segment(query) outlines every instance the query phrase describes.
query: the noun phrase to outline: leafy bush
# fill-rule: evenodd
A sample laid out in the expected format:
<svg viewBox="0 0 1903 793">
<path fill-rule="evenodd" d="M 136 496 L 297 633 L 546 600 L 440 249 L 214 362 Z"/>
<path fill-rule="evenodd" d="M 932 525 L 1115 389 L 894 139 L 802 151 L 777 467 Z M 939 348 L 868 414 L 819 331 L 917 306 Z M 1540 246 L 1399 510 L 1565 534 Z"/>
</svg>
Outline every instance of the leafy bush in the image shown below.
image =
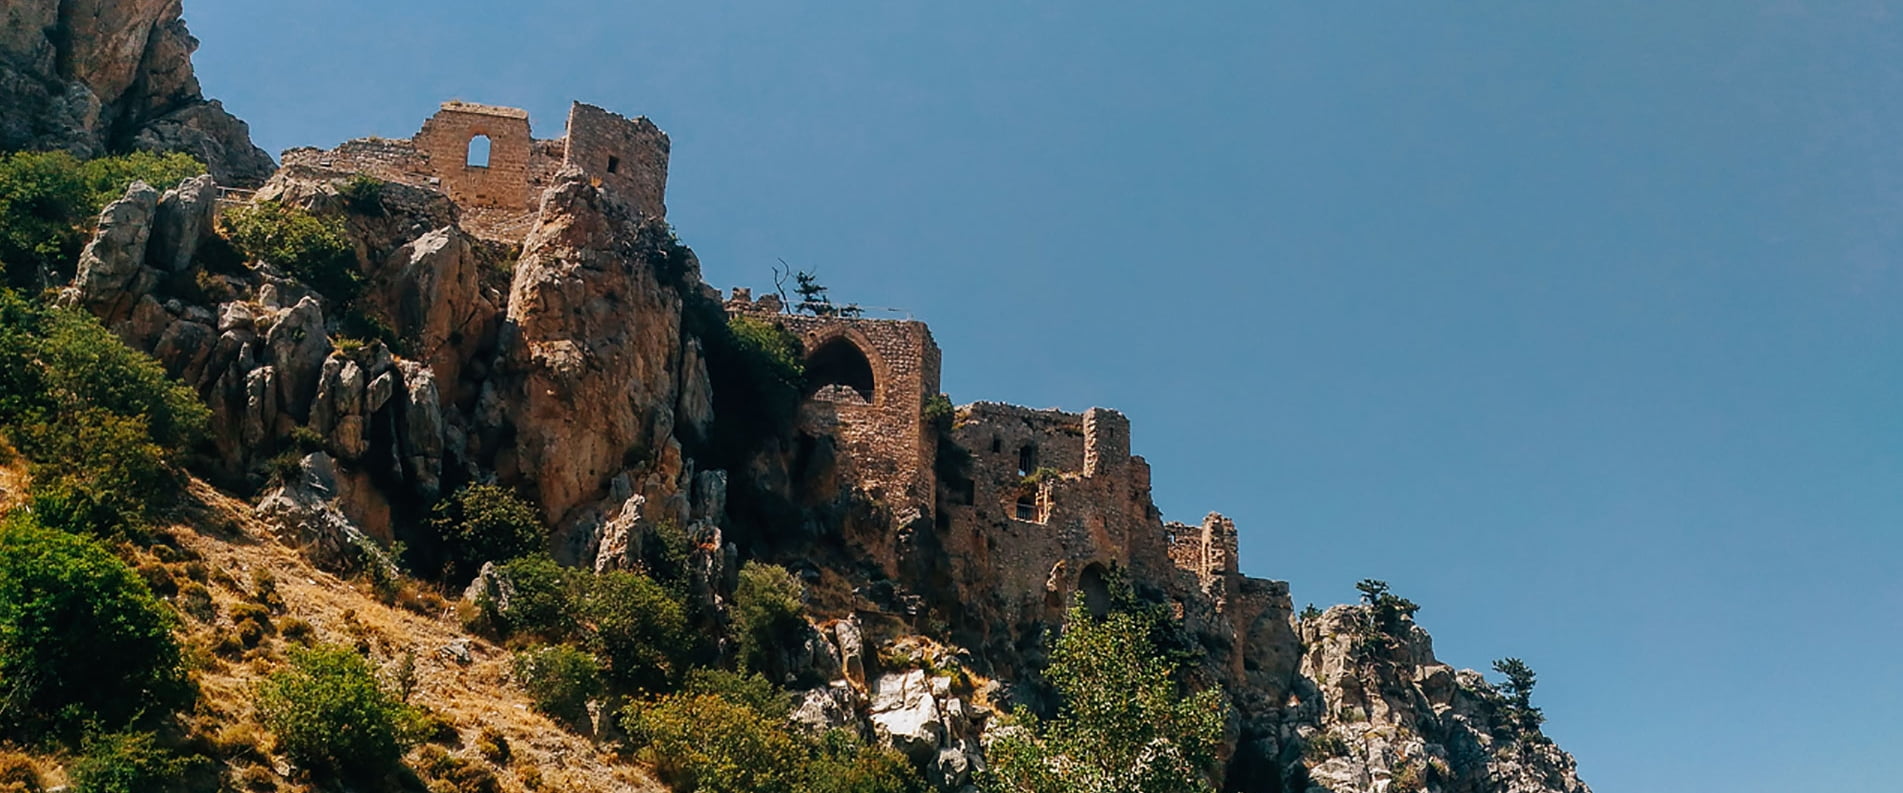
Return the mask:
<svg viewBox="0 0 1903 793">
<path fill-rule="evenodd" d="M 759 696 L 774 690 L 757 676 L 701 676 L 691 681 L 687 690 L 628 706 L 622 713 L 622 724 L 643 757 L 674 790 L 713 793 L 785 793 L 811 791 L 819 793 L 912 793 L 923 790 L 922 781 L 909 764 L 892 750 L 868 747 L 844 732 L 834 731 L 817 738 L 795 729 L 786 721 L 783 694 L 758 701 Z M 714 689 L 736 689 L 723 693 Z"/>
<path fill-rule="evenodd" d="M 682 689 L 688 693 L 713 695 L 769 715 L 784 715 L 790 708 L 792 703 L 788 694 L 758 673 L 745 674 L 710 668 L 697 668 L 688 673 Z"/>
<path fill-rule="evenodd" d="M 338 185 L 339 194 L 351 210 L 365 215 L 380 216 L 386 213 L 381 201 L 385 182 L 367 174 L 357 172 Z"/>
<path fill-rule="evenodd" d="M 501 635 L 540 639 L 549 642 L 561 642 L 577 635 L 578 627 L 575 617 L 575 607 L 585 582 L 581 577 L 586 574 L 563 567 L 545 553 L 509 561 L 498 566 L 498 572 L 513 588 L 505 608 L 486 593 L 479 595 L 477 605 L 486 621 Z"/>
<path fill-rule="evenodd" d="M 734 629 L 738 636 L 740 657 L 750 668 L 769 673 L 780 671 L 769 668 L 774 649 L 793 641 L 805 626 L 802 598 L 804 588 L 800 581 L 782 566 L 749 562 L 740 569 L 732 607 Z"/>
<path fill-rule="evenodd" d="M 890 748 L 867 746 L 851 735 L 841 730 L 827 732 L 821 739 L 815 755 L 803 773 L 804 783 L 799 789 L 811 793 L 919 793 L 926 788 L 917 772 L 903 756 Z"/>
<path fill-rule="evenodd" d="M 17 512 L 0 525 L 0 682 L 0 727 L 32 736 L 51 728 L 70 728 L 82 721 L 96 721 L 107 727 L 122 725 L 145 709 L 177 704 L 185 694 L 179 649 L 172 634 L 175 621 L 132 568 L 90 539 L 38 526 L 29 515 Z"/>
<path fill-rule="evenodd" d="M 321 773 L 361 779 L 373 778 L 393 768 L 407 744 L 415 740 L 411 728 L 418 715 L 382 688 L 368 662 L 350 648 L 323 645 L 292 651 L 289 666 L 268 676 L 258 687 L 258 705 L 263 724 L 276 736 L 278 748 L 302 767 Z"/>
<path fill-rule="evenodd" d="M 587 646 L 607 663 L 609 681 L 627 690 L 658 690 L 666 686 L 673 676 L 684 669 L 690 643 L 683 606 L 647 575 L 625 571 L 611 571 L 592 578 L 577 608 L 584 626 Z"/>
<path fill-rule="evenodd" d="M 514 664 L 515 676 L 539 711 L 571 725 L 584 725 L 588 722 L 587 702 L 601 694 L 600 666 L 594 656 L 568 645 L 559 645 L 524 651 L 517 654 Z"/>
<path fill-rule="evenodd" d="M 109 534 L 144 524 L 180 490 L 172 464 L 177 455 L 203 435 L 210 414 L 189 388 L 168 379 L 157 361 L 128 347 L 89 314 L 77 309 L 43 307 L 0 289 L 0 427 L 29 461 L 42 522 L 66 528 Z"/>
<path fill-rule="evenodd" d="M 73 768 L 73 793 L 147 793 L 151 791 L 180 790 L 193 767 L 204 762 L 202 758 L 183 757 L 159 746 L 154 735 L 148 732 L 129 732 L 101 736 L 89 742 L 86 751 Z"/>
<path fill-rule="evenodd" d="M 641 755 L 674 790 L 713 793 L 775 793 L 797 790 L 797 770 L 805 754 L 799 740 L 786 728 L 782 719 L 712 694 L 677 693 L 630 706 L 623 714 L 623 726 L 641 750 Z"/>
<path fill-rule="evenodd" d="M 220 224 L 224 236 L 247 257 L 276 265 L 337 304 L 350 304 L 362 289 L 362 278 L 356 268 L 355 254 L 340 218 L 318 216 L 300 208 L 272 201 L 259 201 L 248 206 L 234 207 L 223 213 Z"/>
<path fill-rule="evenodd" d="M 1139 790 L 1154 793 L 1213 791 L 1208 778 L 1215 770 L 1226 710 L 1220 691 L 1211 689 L 1187 697 L 1179 696 L 1172 666 L 1155 647 L 1150 615 L 1114 611 L 1101 620 L 1092 618 L 1080 601 L 1072 606 L 1045 675 L 1061 701 L 1057 717 L 1044 723 L 1022 709 L 1015 715 L 1025 729 L 1006 735 L 992 746 L 986 790 L 1066 793 L 1070 791 Z"/>
<path fill-rule="evenodd" d="M 548 533 L 536 509 L 506 488 L 488 484 L 466 486 L 434 506 L 430 520 L 431 526 L 443 543 L 454 568 L 452 577 L 466 581 L 485 562 L 501 562 L 545 552 L 548 544 Z"/>
<path fill-rule="evenodd" d="M 797 389 L 804 376 L 803 346 L 797 336 L 771 321 L 752 316 L 741 314 L 730 317 L 727 323 L 734 346 L 763 377 Z"/>
<path fill-rule="evenodd" d="M 18 152 L 0 156 L 0 268 L 4 268 L 9 285 L 29 289 L 48 276 L 69 276 L 101 210 L 109 202 L 122 196 L 132 181 L 143 181 L 161 191 L 206 171 L 203 165 L 187 155 L 140 153 L 81 161 L 64 152 Z"/>
</svg>

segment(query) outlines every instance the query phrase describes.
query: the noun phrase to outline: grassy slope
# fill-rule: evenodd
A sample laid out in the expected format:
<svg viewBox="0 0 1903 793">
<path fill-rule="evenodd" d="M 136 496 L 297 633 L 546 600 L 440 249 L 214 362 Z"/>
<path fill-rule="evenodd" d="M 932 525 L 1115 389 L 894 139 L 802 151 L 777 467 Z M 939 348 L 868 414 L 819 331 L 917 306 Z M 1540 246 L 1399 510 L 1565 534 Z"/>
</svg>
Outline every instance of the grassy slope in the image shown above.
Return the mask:
<svg viewBox="0 0 1903 793">
<path fill-rule="evenodd" d="M 275 579 L 285 610 L 272 618 L 279 629 L 297 619 L 309 624 L 315 641 L 368 647 L 370 659 L 392 682 L 404 653 L 414 653 L 414 688 L 410 702 L 428 707 L 455 728 L 459 741 L 443 745 L 460 758 L 494 768 L 504 791 L 665 791 L 647 772 L 533 711 L 527 698 L 509 681 L 510 651 L 463 631 L 454 603 L 411 591 L 400 608 L 381 602 L 365 584 L 339 579 L 309 564 L 298 551 L 277 541 L 267 525 L 252 518 L 249 505 L 194 479 L 191 518 L 167 529 L 179 551 L 122 548 L 122 554 L 149 573 L 162 566 L 179 583 L 181 591 L 197 580 L 212 594 L 213 614 L 181 607 L 182 633 L 202 693 L 197 712 L 183 718 L 197 733 L 211 737 L 229 766 L 226 788 L 264 790 L 302 791 L 310 788 L 289 778 L 289 767 L 271 752 L 270 737 L 257 725 L 253 699 L 254 684 L 281 664 L 292 641 L 279 634 L 267 637 L 255 648 L 221 654 L 213 648 L 234 632 L 232 607 L 251 601 L 255 572 L 268 571 Z M 0 510 L 18 502 L 25 488 L 24 474 L 17 462 L 0 466 Z M 474 748 L 484 727 L 501 731 L 512 750 L 504 763 L 489 762 Z M 49 785 L 63 782 L 62 757 L 35 757 Z M 467 647 L 467 664 L 446 649 L 454 646 Z"/>
</svg>

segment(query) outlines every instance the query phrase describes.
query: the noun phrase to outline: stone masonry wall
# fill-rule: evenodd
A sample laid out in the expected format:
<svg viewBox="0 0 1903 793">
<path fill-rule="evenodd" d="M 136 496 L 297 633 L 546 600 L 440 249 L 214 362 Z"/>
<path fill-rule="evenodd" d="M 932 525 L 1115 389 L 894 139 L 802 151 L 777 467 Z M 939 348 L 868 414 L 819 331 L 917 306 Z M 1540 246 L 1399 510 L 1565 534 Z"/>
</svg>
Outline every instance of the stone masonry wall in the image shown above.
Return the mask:
<svg viewBox="0 0 1903 793">
<path fill-rule="evenodd" d="M 533 139 L 528 114 L 521 109 L 449 101 L 427 120 L 412 139 L 367 138 L 350 141 L 328 150 L 305 147 L 285 151 L 281 158 L 285 166 L 302 166 L 346 175 L 356 173 L 444 192 L 461 208 L 464 228 L 477 236 L 501 242 L 519 242 L 535 222 L 541 196 L 563 167 L 576 167 L 609 188 L 645 216 L 665 216 L 665 188 L 670 145 L 666 135 L 646 118 L 629 119 L 594 106 L 575 102 L 571 107 L 567 137 L 550 140 Z M 488 136 L 490 147 L 487 165 L 469 165 L 470 143 L 478 136 Z"/>
<path fill-rule="evenodd" d="M 533 141 L 527 112 L 518 109 L 451 101 L 443 104 L 439 112 L 426 121 L 413 140 L 417 149 L 425 155 L 431 174 L 439 178 L 445 192 L 460 206 L 521 210 L 529 209 L 534 200 L 527 192 L 527 177 Z M 471 142 L 478 136 L 485 136 L 491 141 L 487 164 L 468 164 Z"/>
<path fill-rule="evenodd" d="M 755 301 L 747 289 L 735 289 L 726 304 L 727 312 L 757 316 L 777 324 L 800 338 L 808 361 L 808 391 L 800 412 L 802 429 L 812 435 L 829 435 L 838 443 L 850 468 L 849 478 L 877 500 L 892 508 L 894 516 L 931 516 L 937 487 L 933 463 L 937 450 L 937 437 L 922 415 L 927 398 L 940 394 L 940 352 L 926 324 L 917 321 L 814 316 L 779 313 L 781 302 L 772 294 Z M 811 364 L 820 355 L 862 363 L 870 371 L 871 391 L 863 395 L 845 383 L 822 382 L 825 374 Z"/>
<path fill-rule="evenodd" d="M 581 168 L 629 201 L 641 214 L 656 218 L 665 216 L 665 193 L 670 145 L 668 137 L 647 118 L 629 119 L 592 105 L 576 102 L 571 107 L 568 122 L 564 165 Z"/>
</svg>

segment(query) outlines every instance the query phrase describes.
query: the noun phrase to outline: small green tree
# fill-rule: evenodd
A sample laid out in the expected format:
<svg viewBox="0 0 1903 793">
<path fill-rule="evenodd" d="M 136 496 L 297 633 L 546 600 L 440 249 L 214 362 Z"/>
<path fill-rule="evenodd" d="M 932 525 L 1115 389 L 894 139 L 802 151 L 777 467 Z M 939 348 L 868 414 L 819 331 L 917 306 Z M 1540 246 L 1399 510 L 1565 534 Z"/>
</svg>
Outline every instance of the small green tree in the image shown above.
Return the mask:
<svg viewBox="0 0 1903 793">
<path fill-rule="evenodd" d="M 176 621 L 134 570 L 93 540 L 40 526 L 27 514 L 18 511 L 0 524 L 0 701 L 0 728 L 30 737 L 92 721 L 110 728 L 125 724 L 142 711 L 179 704 L 190 691 L 185 687 L 178 646 L 171 634 Z"/>
<path fill-rule="evenodd" d="M 453 567 L 452 578 L 466 582 L 484 562 L 501 562 L 547 552 L 548 533 L 535 508 L 508 489 L 491 484 L 478 484 L 465 487 L 438 503 L 432 510 L 430 524 L 442 542 Z"/>
<path fill-rule="evenodd" d="M 623 712 L 623 725 L 645 761 L 676 791 L 712 793 L 792 793 L 800 778 L 799 769 L 806 755 L 798 738 L 785 728 L 782 718 L 715 695 L 682 692 L 631 705 Z"/>
<path fill-rule="evenodd" d="M 507 581 L 511 590 L 505 604 L 484 593 L 478 595 L 477 604 L 484 617 L 498 634 L 558 643 L 578 637 L 580 632 L 576 611 L 584 588 L 588 582 L 586 573 L 563 567 L 547 554 L 537 554 L 508 561 L 498 566 L 499 576 Z"/>
<path fill-rule="evenodd" d="M 773 667 L 774 650 L 792 642 L 805 627 L 803 599 L 804 587 L 794 575 L 782 566 L 750 562 L 740 568 L 732 606 L 733 625 L 738 638 L 740 658 L 748 668 L 770 674 L 781 672 Z"/>
<path fill-rule="evenodd" d="M 292 650 L 289 666 L 270 675 L 259 685 L 257 701 L 262 722 L 276 738 L 279 749 L 299 765 L 318 773 L 357 779 L 374 779 L 394 768 L 406 744 L 413 742 L 412 727 L 418 720 L 417 714 L 380 686 L 371 665 L 351 648 L 327 645 Z"/>
<path fill-rule="evenodd" d="M 1408 624 L 1420 607 L 1413 602 L 1393 594 L 1385 581 L 1366 579 L 1355 585 L 1360 592 L 1365 616 L 1364 632 L 1370 646 L 1387 647 L 1406 636 Z"/>
<path fill-rule="evenodd" d="M 676 674 L 684 670 L 690 641 L 683 607 L 663 587 L 644 574 L 626 571 L 611 571 L 592 577 L 578 608 L 585 633 L 587 647 L 607 662 L 607 679 L 627 691 L 651 691 L 664 689 Z"/>
<path fill-rule="evenodd" d="M 1182 793 L 1214 791 L 1209 779 L 1214 774 L 1227 707 L 1220 691 L 1213 689 L 1182 697 L 1172 666 L 1154 646 L 1152 615 L 1116 611 L 1099 620 L 1092 617 L 1080 601 L 1072 606 L 1045 675 L 1060 699 L 1057 717 L 1045 723 L 1023 709 L 1017 713 L 1018 727 L 993 744 L 985 790 L 1024 793 L 1082 793 L 1086 791 L 1143 791 L 1147 793 Z"/>
<path fill-rule="evenodd" d="M 1507 698 L 1509 716 L 1517 728 L 1523 732 L 1536 732 L 1544 722 L 1544 716 L 1540 709 L 1532 705 L 1531 697 L 1536 681 L 1536 673 L 1520 659 L 1509 657 L 1494 661 L 1492 667 L 1496 672 L 1505 676 L 1506 680 L 1502 687 Z"/>
<path fill-rule="evenodd" d="M 587 703 L 601 694 L 600 664 L 593 656 L 568 644 L 526 650 L 517 654 L 514 664 L 515 679 L 530 696 L 537 710 L 572 726 L 586 725 L 589 717 Z"/>
</svg>

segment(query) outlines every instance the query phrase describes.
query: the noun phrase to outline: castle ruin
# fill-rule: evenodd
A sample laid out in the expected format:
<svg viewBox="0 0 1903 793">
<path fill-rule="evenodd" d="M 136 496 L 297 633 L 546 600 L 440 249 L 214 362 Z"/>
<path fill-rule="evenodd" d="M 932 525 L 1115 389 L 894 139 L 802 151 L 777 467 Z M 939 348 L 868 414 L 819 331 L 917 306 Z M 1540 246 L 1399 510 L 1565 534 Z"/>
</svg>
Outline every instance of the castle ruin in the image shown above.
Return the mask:
<svg viewBox="0 0 1903 793">
<path fill-rule="evenodd" d="M 598 184 L 611 187 L 645 217 L 665 218 L 665 191 L 670 145 L 667 136 L 646 117 L 627 118 L 579 101 L 571 105 L 564 138 L 534 139 L 528 113 L 520 109 L 451 100 L 442 104 L 411 139 L 361 138 L 328 150 L 306 147 L 289 149 L 280 155 L 284 168 L 300 167 L 346 174 L 365 174 L 375 178 L 443 191 L 463 211 L 462 226 L 477 236 L 502 242 L 520 242 L 536 219 L 540 196 L 563 168 L 578 168 Z"/>
</svg>

